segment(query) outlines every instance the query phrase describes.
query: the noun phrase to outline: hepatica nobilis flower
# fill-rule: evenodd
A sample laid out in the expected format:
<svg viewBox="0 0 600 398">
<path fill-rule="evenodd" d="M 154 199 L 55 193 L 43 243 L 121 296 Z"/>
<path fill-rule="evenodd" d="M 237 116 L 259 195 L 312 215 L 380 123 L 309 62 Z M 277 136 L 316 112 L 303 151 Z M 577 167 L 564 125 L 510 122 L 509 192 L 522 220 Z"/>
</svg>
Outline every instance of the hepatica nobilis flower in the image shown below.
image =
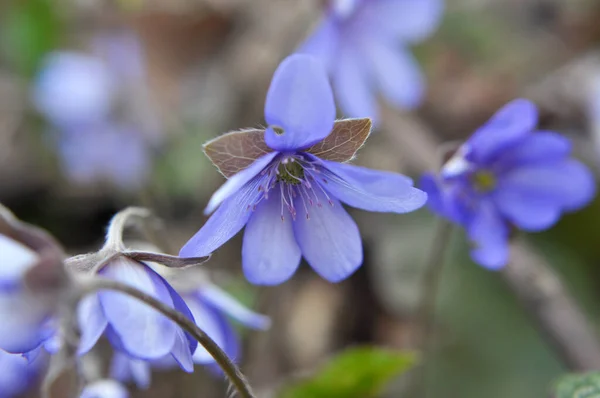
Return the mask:
<svg viewBox="0 0 600 398">
<path fill-rule="evenodd" d="M 22 355 L 8 353 L 0 349 L 0 397 L 7 398 L 11 398 L 19 396 L 35 384 L 36 380 L 44 368 L 44 359 L 39 357 L 30 361 Z"/>
<path fill-rule="evenodd" d="M 429 195 L 429 207 L 436 213 L 464 227 L 473 246 L 471 254 L 474 261 L 490 269 L 498 269 L 505 265 L 509 260 L 508 243 L 510 230 L 514 227 L 526 231 L 539 231 L 547 229 L 556 223 L 563 213 L 577 210 L 589 203 L 595 193 L 595 181 L 589 170 L 580 162 L 570 157 L 571 145 L 568 139 L 552 131 L 541 131 L 536 129 L 538 116 L 536 106 L 527 100 L 519 99 L 508 104 L 498 112 L 466 142 L 446 164 L 438 175 L 428 174 L 423 177 L 421 186 Z"/>
<path fill-rule="evenodd" d="M 80 398 L 129 398 L 129 394 L 127 390 L 124 386 L 113 380 L 105 379 L 101 380 L 98 380 L 86 386 L 81 393 Z"/>
<path fill-rule="evenodd" d="M 119 292 L 111 291 L 102 291 L 88 295 L 79 303 L 78 316 L 81 333 L 79 354 L 85 354 L 92 348 L 104 333 L 115 349 L 135 358 L 146 360 L 156 360 L 170 355 L 185 371 L 193 371 L 192 356 L 197 346 L 197 342 L 172 321 L 145 303 Z M 145 263 L 150 262 L 179 267 L 202 263 L 206 258 L 190 260 L 157 253 L 126 250 L 122 240 L 123 228 L 136 218 L 149 217 L 145 209 L 131 208 L 122 211 L 115 216 L 111 222 L 106 243 L 99 252 L 75 257 L 68 260 L 66 265 L 81 278 L 92 276 L 107 278 L 132 286 L 182 313 L 190 319 L 194 319 L 188 307 L 180 296 L 164 278 Z"/>
<path fill-rule="evenodd" d="M 285 59 L 276 71 L 267 95 L 265 107 L 266 130 L 248 130 L 224 135 L 205 145 L 205 152 L 229 180 L 212 197 L 205 211 L 214 213 L 202 228 L 185 245 L 179 254 L 183 257 L 208 255 L 246 227 L 242 251 L 244 272 L 250 282 L 258 284 L 278 284 L 290 278 L 299 265 L 302 256 L 326 280 L 336 282 L 346 278 L 360 266 L 363 260 L 361 239 L 357 226 L 339 202 L 370 211 L 405 213 L 421 207 L 426 200 L 426 194 L 414 187 L 410 179 L 402 175 L 368 169 L 343 163 L 351 159 L 370 133 L 370 119 L 335 121 L 335 105 L 325 70 L 320 62 L 312 56 L 296 54 Z"/>
<path fill-rule="evenodd" d="M 63 264 L 64 254 L 53 238 L 42 230 L 17 220 L 9 211 L 0 205 L 0 320 L 0 349 L 9 352 L 29 355 L 51 340 L 54 330 L 52 318 L 57 309 L 57 302 L 62 290 L 70 284 Z"/>
<path fill-rule="evenodd" d="M 60 156 L 65 174 L 74 182 L 85 183 L 108 181 L 123 189 L 136 189 L 145 182 L 150 168 L 152 147 L 157 139 L 157 124 L 146 100 L 145 74 L 141 47 L 134 35 L 124 33 L 97 36 L 94 41 L 94 52 L 89 54 L 70 51 L 57 51 L 48 55 L 34 84 L 33 101 L 38 111 L 43 115 L 53 128 L 52 139 Z"/>
<path fill-rule="evenodd" d="M 252 311 L 244 306 L 227 293 L 211 283 L 202 282 L 200 287 L 189 290 L 180 286 L 175 285 L 189 308 L 199 328 L 203 330 L 227 355 L 231 359 L 235 361 L 239 360 L 240 349 L 240 342 L 231 318 L 252 329 L 265 330 L 270 326 L 270 318 Z M 125 382 L 134 381 L 139 388 L 146 388 L 150 385 L 151 367 L 158 369 L 168 369 L 174 366 L 175 362 L 169 357 L 154 361 L 140 361 L 117 352 L 113 358 L 110 371 L 112 378 Z M 194 363 L 201 365 L 208 365 L 213 369 L 221 369 L 216 366 L 214 359 L 203 347 L 199 346 L 193 356 Z"/>
<path fill-rule="evenodd" d="M 443 0 L 329 0 L 324 19 L 313 33 L 300 47 L 298 51 L 318 56 L 325 64 L 330 74 L 338 103 L 342 111 L 349 117 L 372 117 L 377 124 L 378 114 L 377 97 L 379 93 L 393 106 L 403 109 L 415 108 L 421 102 L 425 84 L 423 75 L 417 62 L 405 47 L 411 44 L 424 40 L 435 30 L 442 16 L 444 7 Z"/>
</svg>

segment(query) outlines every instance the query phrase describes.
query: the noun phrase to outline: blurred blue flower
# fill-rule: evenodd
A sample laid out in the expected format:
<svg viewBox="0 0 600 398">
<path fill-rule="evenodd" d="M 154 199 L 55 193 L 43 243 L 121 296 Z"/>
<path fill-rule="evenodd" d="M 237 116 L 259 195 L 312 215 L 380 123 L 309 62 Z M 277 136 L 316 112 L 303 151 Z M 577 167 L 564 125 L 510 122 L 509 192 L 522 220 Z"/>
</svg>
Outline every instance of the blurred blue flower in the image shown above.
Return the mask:
<svg viewBox="0 0 600 398">
<path fill-rule="evenodd" d="M 50 317 L 52 312 L 52 306 L 46 301 L 28 291 L 23 282 L 24 275 L 39 262 L 39 255 L 31 249 L 5 235 L 0 234 L 0 291 L 0 336 L 0 348 L 11 353 L 26 353 L 36 349 L 52 336 L 54 329 L 51 325 Z"/>
<path fill-rule="evenodd" d="M 270 319 L 263 315 L 255 313 L 242 305 L 234 298 L 216 286 L 206 283 L 199 288 L 182 293 L 182 297 L 190 309 L 198 326 L 225 352 L 230 359 L 235 360 L 239 359 L 239 339 L 233 325 L 228 318 L 230 317 L 250 328 L 264 330 L 270 326 Z M 153 361 L 143 361 L 135 359 L 121 353 L 115 353 L 111 366 L 111 377 L 122 382 L 128 382 L 133 381 L 140 388 L 145 389 L 150 385 L 151 367 L 159 369 L 168 369 L 176 365 L 171 356 Z M 216 369 L 216 365 L 214 359 L 202 346 L 198 346 L 193 357 L 194 363 L 202 365 L 208 365 Z"/>
<path fill-rule="evenodd" d="M 547 229 L 557 222 L 563 213 L 577 210 L 589 203 L 595 194 L 595 181 L 588 168 L 578 161 L 571 158 L 571 145 L 569 140 L 552 131 L 536 131 L 538 116 L 535 104 L 521 98 L 508 104 L 499 111 L 465 143 L 445 165 L 438 176 L 427 174 L 422 177 L 421 186 L 429 195 L 429 207 L 437 214 L 464 227 L 473 246 L 471 254 L 474 261 L 490 269 L 502 268 L 509 261 L 508 244 L 509 234 L 512 226 L 525 231 L 539 231 Z"/>
<path fill-rule="evenodd" d="M 421 207 L 426 200 L 426 194 L 413 187 L 410 179 L 399 174 L 377 171 L 322 159 L 303 151 L 326 138 L 334 127 L 335 107 L 332 93 L 324 68 L 318 60 L 311 56 L 296 54 L 285 59 L 275 73 L 268 92 L 265 107 L 265 118 L 269 126 L 264 133 L 264 141 L 273 151 L 258 158 L 250 166 L 234 175 L 213 195 L 206 210 L 210 212 L 218 208 L 209 220 L 181 249 L 180 256 L 187 257 L 208 255 L 231 238 L 246 226 L 242 251 L 244 273 L 251 283 L 273 285 L 289 279 L 300 264 L 301 256 L 324 278 L 332 282 L 337 282 L 349 276 L 362 264 L 363 258 L 361 238 L 357 226 L 339 202 L 371 211 L 405 213 Z"/>
<path fill-rule="evenodd" d="M 113 123 L 97 123 L 88 125 L 84 129 L 74 128 L 65 128 L 57 139 L 57 149 L 61 157 L 65 174 L 73 181 L 81 184 L 92 181 L 110 181 L 123 190 L 140 188 L 148 178 L 151 166 L 151 161 L 148 147 L 139 131 L 126 125 Z"/>
<path fill-rule="evenodd" d="M 106 335 L 114 348 L 134 358 L 146 360 L 156 360 L 167 356 L 171 357 L 187 372 L 193 372 L 192 356 L 198 343 L 173 322 L 143 302 L 120 293 L 111 291 L 103 291 L 91 295 L 82 300 L 78 309 L 78 318 L 81 331 L 80 354 L 85 354 L 94 346 L 102 334 Z M 118 281 L 132 286 L 150 295 L 184 314 L 190 319 L 194 319 L 188 307 L 177 292 L 159 275 L 145 264 L 120 256 L 111 261 L 98 271 L 99 276 Z"/>
<path fill-rule="evenodd" d="M 60 156 L 65 174 L 77 183 L 104 181 L 112 182 L 122 189 L 137 189 L 145 182 L 148 175 L 152 145 L 156 143 L 158 130 L 156 120 L 148 104 L 141 46 L 134 35 L 127 33 L 119 32 L 97 36 L 93 41 L 93 54 L 70 52 L 55 52 L 48 56 L 34 85 L 33 100 L 36 107 L 52 126 L 54 134 L 54 141 Z"/>
<path fill-rule="evenodd" d="M 424 77 L 417 62 L 407 49 L 408 45 L 424 40 L 437 28 L 443 13 L 443 0 L 331 0 L 324 19 L 313 33 L 301 46 L 298 51 L 318 56 L 325 64 L 330 74 L 338 103 L 342 111 L 349 117 L 370 117 L 377 123 L 379 115 L 377 100 L 379 92 L 392 106 L 403 109 L 411 109 L 420 104 L 425 90 Z"/>
<path fill-rule="evenodd" d="M 126 388 L 117 382 L 113 380 L 98 380 L 86 386 L 81 394 L 80 398 L 128 398 L 129 394 Z"/>
<path fill-rule="evenodd" d="M 0 397 L 5 398 L 12 398 L 18 396 L 27 390 L 32 386 L 42 370 L 44 362 L 43 358 L 37 358 L 30 360 L 21 355 L 8 353 L 0 349 Z"/>
</svg>

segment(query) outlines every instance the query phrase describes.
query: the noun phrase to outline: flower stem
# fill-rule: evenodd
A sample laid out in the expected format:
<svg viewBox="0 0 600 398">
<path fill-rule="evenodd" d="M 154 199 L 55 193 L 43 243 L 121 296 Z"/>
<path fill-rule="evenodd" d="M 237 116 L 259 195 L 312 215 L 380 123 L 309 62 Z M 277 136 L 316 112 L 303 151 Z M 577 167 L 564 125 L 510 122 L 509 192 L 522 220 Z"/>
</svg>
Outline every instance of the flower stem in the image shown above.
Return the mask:
<svg viewBox="0 0 600 398">
<path fill-rule="evenodd" d="M 433 338 L 436 320 L 435 315 L 436 305 L 444 262 L 445 253 L 450 240 L 452 229 L 452 224 L 446 220 L 442 219 L 437 219 L 431 248 L 425 265 L 418 310 L 415 318 L 417 322 L 416 332 L 414 338 L 414 343 L 422 352 L 426 364 L 430 358 L 433 345 Z M 422 365 L 420 370 L 416 371 L 416 379 L 413 388 L 417 393 L 413 396 L 426 397 L 426 378 L 427 376 L 426 365 Z"/>
<path fill-rule="evenodd" d="M 540 333 L 567 369 L 582 372 L 600 369 L 600 342 L 593 325 L 571 295 L 559 277 L 546 262 L 543 257 L 537 254 L 531 247 L 521 240 L 515 240 L 511 246 L 511 262 L 499 272 L 529 315 Z"/>
<path fill-rule="evenodd" d="M 195 338 L 212 356 L 231 382 L 241 398 L 255 398 L 251 388 L 246 379 L 239 369 L 215 342 L 201 329 L 191 320 L 181 313 L 151 296 L 141 291 L 126 284 L 102 278 L 97 277 L 88 281 L 88 283 L 83 285 L 80 294 L 80 299 L 86 295 L 101 290 L 111 290 L 120 292 L 135 298 L 155 309 L 170 319 Z"/>
</svg>

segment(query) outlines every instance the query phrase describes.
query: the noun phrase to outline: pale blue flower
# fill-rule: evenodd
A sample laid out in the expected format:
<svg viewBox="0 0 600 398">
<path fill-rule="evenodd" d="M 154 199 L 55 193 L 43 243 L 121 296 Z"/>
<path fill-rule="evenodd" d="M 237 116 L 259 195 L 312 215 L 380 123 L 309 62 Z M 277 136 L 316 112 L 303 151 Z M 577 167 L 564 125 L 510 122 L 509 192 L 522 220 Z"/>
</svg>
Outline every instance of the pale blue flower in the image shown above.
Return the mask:
<svg viewBox="0 0 600 398">
<path fill-rule="evenodd" d="M 379 116 L 377 97 L 381 94 L 392 106 L 402 109 L 412 109 L 421 103 L 425 89 L 425 79 L 417 62 L 407 49 L 409 45 L 420 42 L 432 34 L 439 24 L 443 11 L 444 5 L 442 0 L 333 0 L 328 2 L 328 7 L 323 20 L 309 38 L 303 43 L 298 51 L 318 56 L 328 69 L 339 106 L 347 117 L 370 117 L 377 123 Z"/>
</svg>

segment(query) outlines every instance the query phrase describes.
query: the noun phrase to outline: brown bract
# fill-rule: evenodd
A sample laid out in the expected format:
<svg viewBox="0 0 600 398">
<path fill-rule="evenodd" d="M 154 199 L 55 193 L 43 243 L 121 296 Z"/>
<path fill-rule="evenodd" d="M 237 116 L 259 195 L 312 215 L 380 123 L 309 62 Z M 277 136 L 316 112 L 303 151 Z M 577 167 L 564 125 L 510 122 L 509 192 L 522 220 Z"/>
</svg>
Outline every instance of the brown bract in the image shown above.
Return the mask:
<svg viewBox="0 0 600 398">
<path fill-rule="evenodd" d="M 273 151 L 264 141 L 264 131 L 258 128 L 227 133 L 208 142 L 204 146 L 204 152 L 221 173 L 228 178 L 246 168 L 261 156 Z M 336 121 L 332 132 L 322 141 L 305 150 L 305 151 L 325 160 L 344 162 L 351 160 L 362 146 L 370 134 L 372 124 L 370 118 L 348 119 Z"/>
</svg>

